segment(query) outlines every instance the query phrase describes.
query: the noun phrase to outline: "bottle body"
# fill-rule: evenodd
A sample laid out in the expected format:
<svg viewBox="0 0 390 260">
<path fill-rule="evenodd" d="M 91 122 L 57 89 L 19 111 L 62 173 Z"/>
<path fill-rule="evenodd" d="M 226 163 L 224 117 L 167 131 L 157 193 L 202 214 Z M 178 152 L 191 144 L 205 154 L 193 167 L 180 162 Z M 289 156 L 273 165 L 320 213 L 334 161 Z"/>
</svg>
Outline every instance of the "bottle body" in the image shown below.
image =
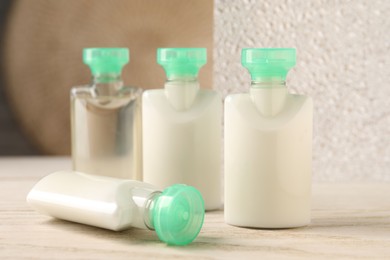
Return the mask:
<svg viewBox="0 0 390 260">
<path fill-rule="evenodd" d="M 308 225 L 310 221 L 311 166 L 312 152 L 312 100 L 307 97 L 288 94 L 286 90 L 274 88 L 251 88 L 251 93 L 231 95 L 226 98 L 225 103 L 225 221 L 230 224 L 238 226 L 261 228 L 284 228 Z"/>
<path fill-rule="evenodd" d="M 73 170 L 97 175 L 101 175 L 113 177 L 141 180 L 142 166 L 141 103 L 142 90 L 138 88 L 121 86 L 119 89 L 112 90 L 113 86 L 100 86 L 100 92 L 95 85 L 87 86 L 74 87 L 71 92 L 71 108 L 72 148 Z"/>
<path fill-rule="evenodd" d="M 184 183 L 196 187 L 201 193 L 204 199 L 206 210 L 217 209 L 221 204 L 220 165 L 221 147 L 220 143 L 221 135 L 221 120 L 222 106 L 219 95 L 215 92 L 210 90 L 198 90 L 198 83 L 179 86 L 175 84 L 166 84 L 165 89 L 145 91 L 143 95 L 143 156 L 144 164 L 143 169 L 144 181 L 151 183 L 161 189 L 176 183 Z"/>
<path fill-rule="evenodd" d="M 131 227 L 147 228 L 144 222 L 144 213 L 146 201 L 158 190 L 152 185 L 137 181 L 129 180 L 115 179 L 103 176 L 97 176 L 75 172 L 60 171 L 49 175 L 45 177 L 35 185 L 28 195 L 27 200 L 30 205 L 39 212 L 58 218 L 79 223 L 95 226 L 116 231 L 127 229 Z"/>
</svg>

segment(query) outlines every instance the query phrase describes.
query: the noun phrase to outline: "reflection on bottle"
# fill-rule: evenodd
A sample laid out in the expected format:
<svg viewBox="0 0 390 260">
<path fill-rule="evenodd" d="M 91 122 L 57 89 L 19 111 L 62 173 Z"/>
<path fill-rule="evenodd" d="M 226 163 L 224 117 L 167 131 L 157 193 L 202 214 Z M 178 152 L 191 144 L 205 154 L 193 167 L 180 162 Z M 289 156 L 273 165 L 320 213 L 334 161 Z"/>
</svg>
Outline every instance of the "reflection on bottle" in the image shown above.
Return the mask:
<svg viewBox="0 0 390 260">
<path fill-rule="evenodd" d="M 71 92 L 71 112 L 73 169 L 91 174 L 142 180 L 142 150 L 141 121 L 141 99 L 142 89 L 124 86 L 121 77 L 122 66 L 129 61 L 128 49 L 115 49 L 98 48 L 84 50 L 84 62 L 89 65 L 93 76 L 91 85 L 86 86 L 74 87 Z"/>
</svg>

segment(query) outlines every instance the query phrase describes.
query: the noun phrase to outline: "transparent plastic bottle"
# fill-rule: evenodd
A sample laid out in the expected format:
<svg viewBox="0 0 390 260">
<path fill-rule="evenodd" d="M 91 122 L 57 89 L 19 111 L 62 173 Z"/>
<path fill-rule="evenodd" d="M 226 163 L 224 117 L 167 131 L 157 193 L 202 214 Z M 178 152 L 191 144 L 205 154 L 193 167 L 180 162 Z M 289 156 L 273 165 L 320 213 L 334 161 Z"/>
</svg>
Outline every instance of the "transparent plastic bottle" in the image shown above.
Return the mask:
<svg viewBox="0 0 390 260">
<path fill-rule="evenodd" d="M 141 105 L 142 89 L 124 86 L 121 76 L 122 67 L 129 62 L 129 50 L 124 48 L 90 48 L 84 49 L 83 56 L 84 63 L 90 67 L 92 74 L 92 80 L 91 85 L 75 87 L 71 89 L 71 113 L 73 169 L 91 174 L 139 180 L 142 180 L 142 162 Z"/>
<path fill-rule="evenodd" d="M 312 149 L 312 128 L 313 108 L 312 99 L 306 96 L 291 94 L 287 90 L 285 81 L 288 70 L 294 66 L 296 61 L 295 49 L 242 49 L 242 64 L 251 73 L 252 81 L 249 93 L 229 95 L 225 100 L 225 220 L 229 224 L 246 227 L 265 228 L 285 228 L 303 226 L 309 224 L 310 218 L 311 171 Z"/>
<path fill-rule="evenodd" d="M 184 183 L 195 187 L 202 193 L 207 210 L 218 209 L 221 205 L 221 178 L 220 174 L 222 101 L 220 97 L 215 91 L 200 89 L 197 77 L 199 69 L 207 62 L 206 49 L 200 48 L 165 48 L 157 50 L 157 61 L 165 70 L 167 77 L 164 89 L 150 90 L 145 91 L 143 95 L 143 156 L 144 162 L 143 167 L 144 181 L 151 183 L 162 189 L 175 183 Z"/>
<path fill-rule="evenodd" d="M 155 230 L 160 240 L 173 245 L 185 245 L 192 242 L 197 236 L 203 224 L 204 218 L 204 204 L 201 194 L 193 187 L 181 184 L 177 184 L 167 188 L 162 192 L 153 186 L 143 182 L 93 175 L 77 172 L 60 171 L 50 174 L 39 181 L 28 194 L 27 201 L 32 208 L 44 214 L 61 219 L 117 231 L 128 229 L 132 227 Z"/>
</svg>

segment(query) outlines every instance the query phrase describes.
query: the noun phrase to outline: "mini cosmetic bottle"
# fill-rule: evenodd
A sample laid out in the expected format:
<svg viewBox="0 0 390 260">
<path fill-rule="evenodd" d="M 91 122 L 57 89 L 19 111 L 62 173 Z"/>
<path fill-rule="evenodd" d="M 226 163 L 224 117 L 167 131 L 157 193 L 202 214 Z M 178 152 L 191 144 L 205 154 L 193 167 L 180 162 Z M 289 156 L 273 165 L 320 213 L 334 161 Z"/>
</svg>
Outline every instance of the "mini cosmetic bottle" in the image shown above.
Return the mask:
<svg viewBox="0 0 390 260">
<path fill-rule="evenodd" d="M 222 103 L 219 95 L 213 90 L 200 89 L 197 77 L 199 70 L 207 61 L 206 49 L 198 48 L 170 48 L 157 50 L 157 61 L 165 70 L 167 77 L 164 89 L 148 90 L 143 93 L 143 172 L 144 180 L 162 189 L 175 183 L 184 183 L 195 187 L 200 191 L 205 201 L 206 210 L 218 209 L 221 205 L 221 177 L 220 173 L 221 155 L 221 127 Z"/>
<path fill-rule="evenodd" d="M 32 208 L 44 214 L 61 219 L 117 231 L 128 229 L 132 227 L 155 230 L 160 240 L 173 245 L 185 245 L 193 241 L 197 236 L 203 224 L 204 216 L 204 204 L 201 194 L 193 187 L 181 184 L 170 186 L 161 192 L 155 187 L 144 182 L 92 175 L 78 172 L 59 171 L 48 175 L 39 181 L 28 194 L 27 201 Z"/>
<path fill-rule="evenodd" d="M 252 82 L 248 93 L 229 95 L 225 100 L 225 203 L 225 220 L 228 224 L 245 227 L 262 228 L 286 228 L 304 226 L 309 224 L 310 218 L 311 170 L 312 154 L 312 130 L 313 108 L 312 99 L 306 96 L 289 93 L 286 87 L 286 76 L 289 70 L 295 65 L 296 59 L 295 49 L 242 49 L 242 64 L 251 73 Z"/>
<path fill-rule="evenodd" d="M 92 82 L 88 85 L 71 88 L 71 125 L 73 170 L 91 174 L 138 180 L 142 180 L 142 162 L 141 105 L 142 89 L 124 86 L 121 76 L 122 67 L 129 62 L 129 50 L 124 48 L 93 48 L 84 50 L 83 55 L 84 63 L 88 65 L 92 73 Z"/>
</svg>

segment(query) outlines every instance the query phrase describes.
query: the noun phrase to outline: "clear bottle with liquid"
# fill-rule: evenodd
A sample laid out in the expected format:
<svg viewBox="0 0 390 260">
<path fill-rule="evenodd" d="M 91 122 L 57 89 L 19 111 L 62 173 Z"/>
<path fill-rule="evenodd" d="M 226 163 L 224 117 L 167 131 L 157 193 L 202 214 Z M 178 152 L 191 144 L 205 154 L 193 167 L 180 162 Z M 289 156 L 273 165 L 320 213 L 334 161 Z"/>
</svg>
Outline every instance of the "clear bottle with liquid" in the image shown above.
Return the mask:
<svg viewBox="0 0 390 260">
<path fill-rule="evenodd" d="M 129 62 L 129 51 L 125 48 L 89 48 L 83 50 L 83 62 L 89 66 L 92 73 L 92 82 L 88 85 L 71 88 L 71 125 L 73 170 L 99 175 L 140 180 L 142 179 L 142 153 L 141 104 L 142 90 L 139 88 L 124 86 L 121 76 L 122 67 Z"/>
<path fill-rule="evenodd" d="M 151 183 L 162 189 L 175 183 L 184 183 L 195 187 L 202 193 L 207 210 L 218 209 L 221 205 L 221 177 L 220 173 L 222 104 L 220 96 L 213 90 L 200 89 L 198 79 L 198 71 L 207 61 L 206 48 L 163 48 L 157 50 L 157 61 L 165 70 L 167 77 L 164 89 L 148 90 L 143 93 L 143 171 L 144 181 Z"/>
<path fill-rule="evenodd" d="M 48 175 L 35 184 L 27 196 L 27 201 L 30 206 L 39 212 L 56 218 L 116 231 L 126 230 L 132 227 L 155 230 L 160 240 L 173 245 L 185 245 L 192 242 L 199 233 L 204 221 L 204 204 L 201 194 L 193 187 L 181 184 L 177 184 L 166 188 L 162 192 L 152 185 L 138 181 L 99 176 L 78 172 L 59 171 Z"/>
<path fill-rule="evenodd" d="M 229 95 L 225 100 L 225 220 L 229 224 L 246 227 L 263 228 L 285 228 L 303 226 L 310 223 L 310 209 L 313 105 L 310 97 L 288 93 L 286 86 L 286 76 L 289 70 L 295 65 L 296 59 L 295 49 L 242 49 L 242 65 L 247 68 L 251 75 L 252 81 L 249 93 Z"/>
</svg>

